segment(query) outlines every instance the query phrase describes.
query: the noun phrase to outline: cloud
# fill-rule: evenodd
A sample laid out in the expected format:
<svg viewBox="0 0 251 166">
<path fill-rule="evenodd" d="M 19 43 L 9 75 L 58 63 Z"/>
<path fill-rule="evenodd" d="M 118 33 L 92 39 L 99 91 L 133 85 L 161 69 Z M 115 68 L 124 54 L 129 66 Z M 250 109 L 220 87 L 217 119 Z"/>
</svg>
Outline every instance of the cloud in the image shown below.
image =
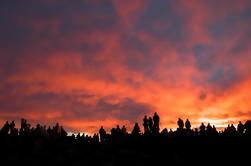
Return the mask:
<svg viewBox="0 0 251 166">
<path fill-rule="evenodd" d="M 128 26 L 126 27 L 134 26 L 134 25 L 140 18 L 144 14 L 146 9 L 149 5 L 149 0 L 141 0 L 135 1 L 131 0 L 123 1 L 118 1 L 114 0 L 112 1 L 118 15 L 121 19 L 120 23 L 123 25 Z"/>
<path fill-rule="evenodd" d="M 53 121 L 66 122 L 65 127 L 69 127 L 67 121 L 79 120 L 86 121 L 95 121 L 104 120 L 110 118 L 114 119 L 114 121 L 125 121 L 134 122 L 140 119 L 143 115 L 147 114 L 153 110 L 153 106 L 140 102 L 134 100 L 130 98 L 121 98 L 121 100 L 119 96 L 104 96 L 104 97 L 81 90 L 74 90 L 70 92 L 62 92 L 58 93 L 54 92 L 43 92 L 44 88 L 40 89 L 43 91 L 32 91 L 25 94 L 18 88 L 25 89 L 35 89 L 31 86 L 44 86 L 42 85 L 31 85 L 27 87 L 25 85 L 20 88 L 20 84 L 15 85 L 11 85 L 5 86 L 5 89 L 2 88 L 0 98 L 1 98 L 0 107 L 0 111 L 2 115 L 1 119 L 18 120 L 23 117 L 29 120 L 34 123 L 39 119 L 40 123 L 47 123 L 51 124 Z M 77 126 L 71 126 L 72 129 L 77 130 L 80 128 Z"/>
<path fill-rule="evenodd" d="M 146 114 L 153 111 L 153 106 L 149 105 L 150 104 L 141 103 L 129 98 L 122 99 L 121 101 L 115 103 L 111 103 L 104 98 L 97 100 L 97 108 L 95 108 L 101 112 L 107 113 L 112 116 L 119 119 L 124 120 L 132 120 L 134 123 L 134 121 L 139 119 Z"/>
<path fill-rule="evenodd" d="M 3 120 L 27 117 L 34 123 L 41 121 L 48 123 L 59 121 L 72 130 L 85 130 L 94 132 L 103 123 L 107 123 L 106 127 L 124 123 L 130 126 L 135 121 L 141 121 L 144 114 L 152 114 L 155 110 L 160 114 L 162 127 L 175 127 L 177 117 L 188 117 L 196 123 L 203 117 L 222 119 L 226 118 L 239 119 L 250 118 L 247 111 L 250 107 L 249 102 L 251 98 L 250 90 L 251 70 L 250 62 L 251 58 L 250 41 L 250 2 L 245 0 L 237 1 L 178 1 L 151 0 L 147 1 L 86 1 L 78 0 L 71 2 L 65 0 L 43 1 L 33 1 L 29 0 L 20 2 L 16 0 L 11 2 L 4 1 L 1 6 L 0 25 L 0 79 L 0 110 Z M 245 116 L 239 116 L 238 110 L 242 111 Z"/>
<path fill-rule="evenodd" d="M 207 95 L 206 93 L 202 91 L 199 96 L 199 99 L 202 101 L 206 99 Z"/>
</svg>

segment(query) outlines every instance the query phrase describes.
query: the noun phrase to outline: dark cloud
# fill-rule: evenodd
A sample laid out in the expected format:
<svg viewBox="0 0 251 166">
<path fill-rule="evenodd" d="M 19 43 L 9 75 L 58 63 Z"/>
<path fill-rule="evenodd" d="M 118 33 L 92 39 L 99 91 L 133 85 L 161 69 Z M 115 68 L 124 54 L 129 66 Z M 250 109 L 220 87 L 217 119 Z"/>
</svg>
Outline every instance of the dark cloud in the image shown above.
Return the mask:
<svg viewBox="0 0 251 166">
<path fill-rule="evenodd" d="M 126 52 L 124 56 L 126 64 L 128 67 L 128 69 L 140 72 L 143 72 L 146 76 L 149 75 L 160 62 L 161 59 L 159 55 L 155 55 L 153 58 L 153 56 L 149 54 L 148 46 L 142 41 L 135 37 L 131 39 L 129 38 L 131 37 L 125 37 L 127 38 L 123 38 L 122 45 L 124 49 L 125 47 L 125 52 Z"/>
<path fill-rule="evenodd" d="M 220 89 L 223 91 L 230 88 L 233 84 L 234 85 L 239 82 L 243 79 L 243 77 L 240 71 L 238 71 L 238 66 L 233 64 L 234 63 L 230 61 L 229 62 L 227 56 L 224 61 L 222 61 L 223 57 L 223 52 L 220 51 L 216 52 L 211 50 L 218 50 L 212 46 L 204 45 L 198 45 L 193 48 L 193 50 L 196 62 L 196 66 L 197 66 L 199 70 L 201 70 L 205 77 L 204 78 L 203 84 L 209 84 L 210 86 L 214 86 L 215 88 Z"/>
<path fill-rule="evenodd" d="M 125 98 L 114 103 L 108 102 L 110 101 L 105 98 L 102 98 L 97 101 L 96 110 L 102 112 L 116 118 L 122 120 L 130 120 L 134 121 L 140 118 L 144 115 L 149 113 L 149 112 L 153 111 L 153 106 L 152 106 L 148 104 L 138 102 L 130 98 Z"/>
<path fill-rule="evenodd" d="M 83 91 L 78 90 L 74 90 L 70 93 L 64 94 L 48 92 L 38 92 L 30 94 L 24 94 L 20 89 L 19 85 L 17 90 L 13 84 L 12 87 L 1 91 L 0 99 L 0 112 L 4 112 L 15 113 L 11 116 L 13 120 L 14 119 L 18 119 L 28 111 L 40 113 L 40 118 L 43 119 L 43 112 L 50 114 L 54 111 L 59 111 L 63 114 L 56 120 L 63 119 L 80 119 L 84 120 L 85 119 L 89 120 L 93 119 L 98 120 L 98 119 L 113 118 L 120 120 L 130 120 L 134 121 L 151 111 L 153 107 L 148 104 L 138 102 L 130 98 L 119 99 L 117 96 L 112 96 L 100 97 L 96 95 Z M 115 102 L 111 102 L 111 99 L 117 101 Z M 12 93 L 9 89 L 13 89 Z M 11 117 L 7 116 L 6 119 Z M 42 84 L 38 86 L 43 86 Z"/>
<path fill-rule="evenodd" d="M 133 121 L 135 121 L 135 119 L 138 119 L 142 117 L 147 114 L 149 114 L 152 110 L 153 112 L 153 107 L 151 105 L 143 103 L 138 102 L 133 100 L 134 99 L 127 98 L 118 103 L 117 108 L 118 106 L 118 111 L 114 114 L 118 119 L 122 119 L 126 120 L 131 119 Z"/>
<path fill-rule="evenodd" d="M 177 44 L 187 38 L 188 33 L 185 32 L 185 25 L 186 15 L 185 15 L 177 10 L 176 10 L 171 1 L 167 0 L 156 0 L 152 1 L 151 2 L 146 11 L 137 24 L 137 30 L 145 32 L 151 35 L 156 38 L 161 39 L 165 38 L 169 40 L 173 41 L 173 44 Z"/>
<path fill-rule="evenodd" d="M 201 101 L 206 100 L 207 96 L 207 93 L 202 91 L 201 93 L 200 91 L 199 98 Z"/>
<path fill-rule="evenodd" d="M 112 31 L 116 26 L 118 18 L 111 1 L 103 1 L 99 3 L 96 3 L 88 1 L 76 1 L 69 3 L 68 2 L 56 1 L 51 2 L 26 0 L 21 2 L 16 0 L 11 2 L 5 2 L 1 5 L 0 28 L 0 36 L 1 34 L 0 42 L 2 46 L 9 48 L 13 46 L 20 51 L 29 47 L 41 47 L 41 42 L 45 41 L 48 42 L 46 49 L 71 49 L 84 50 L 85 48 L 90 49 L 91 48 L 90 43 L 76 42 L 76 38 L 81 34 L 81 36 L 88 36 L 95 32 L 105 32 Z M 68 41 L 66 45 L 65 39 Z"/>
<path fill-rule="evenodd" d="M 218 55 L 212 54 L 213 53 L 209 51 L 214 48 L 211 46 L 203 44 L 198 44 L 193 47 L 193 52 L 195 57 L 196 63 L 196 65 L 200 70 L 207 71 L 213 68 L 216 63 L 215 64 L 217 56 Z"/>
<path fill-rule="evenodd" d="M 242 77 L 233 66 L 217 66 L 219 67 L 215 67 L 209 72 L 210 74 L 208 80 L 209 83 L 222 90 L 224 90 L 228 89 L 232 86 L 235 85 L 242 80 Z"/>
<path fill-rule="evenodd" d="M 238 111 L 237 111 L 235 116 L 238 117 L 244 117 L 248 120 L 251 119 L 251 111 L 246 110 L 248 111 L 246 111 L 240 110 Z"/>
<path fill-rule="evenodd" d="M 219 40 L 219 39 L 222 41 L 226 39 L 226 37 L 228 38 L 232 38 L 244 27 L 240 27 L 239 24 L 241 19 L 244 22 L 248 22 L 250 18 L 251 14 L 251 6 L 250 4 L 246 6 L 245 10 L 233 11 L 229 13 L 219 20 L 214 21 L 213 23 L 209 25 L 209 32 L 211 35 Z"/>
</svg>

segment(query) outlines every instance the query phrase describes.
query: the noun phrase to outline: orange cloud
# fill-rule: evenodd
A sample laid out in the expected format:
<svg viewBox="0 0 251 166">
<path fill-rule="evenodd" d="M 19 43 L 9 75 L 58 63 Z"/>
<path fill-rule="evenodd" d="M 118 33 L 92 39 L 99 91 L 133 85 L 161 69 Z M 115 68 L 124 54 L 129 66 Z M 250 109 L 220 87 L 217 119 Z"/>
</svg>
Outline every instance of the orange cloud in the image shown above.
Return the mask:
<svg viewBox="0 0 251 166">
<path fill-rule="evenodd" d="M 176 128 L 176 118 L 189 118 L 195 127 L 203 121 L 215 122 L 220 127 L 227 124 L 250 118 L 250 105 L 251 91 L 249 87 L 251 70 L 250 62 L 249 34 L 250 16 L 248 12 L 249 1 L 235 2 L 219 2 L 193 1 L 189 2 L 181 1 L 174 2 L 158 1 L 130 1 L 122 2 L 114 1 L 85 3 L 75 2 L 63 2 L 60 9 L 54 7 L 58 5 L 57 1 L 43 3 L 43 7 L 39 12 L 28 6 L 25 7 L 27 14 L 21 15 L 19 6 L 15 7 L 8 22 L 4 22 L 1 26 L 5 33 L 0 32 L 3 36 L 0 49 L 0 77 L 2 81 L 0 85 L 0 123 L 3 124 L 5 120 L 17 120 L 23 117 L 27 118 L 34 124 L 39 122 L 51 125 L 58 121 L 70 131 L 83 131 L 91 133 L 97 132 L 100 126 L 104 125 L 107 130 L 117 124 L 126 125 L 130 131 L 135 121 L 142 123 L 142 119 L 145 114 L 152 115 L 155 111 L 159 113 L 161 118 L 161 127 Z M 3 14 L 2 18 L 8 19 L 9 12 Z M 25 18 L 24 22 L 16 22 L 20 18 Z M 15 17 L 19 13 L 20 17 Z"/>
</svg>

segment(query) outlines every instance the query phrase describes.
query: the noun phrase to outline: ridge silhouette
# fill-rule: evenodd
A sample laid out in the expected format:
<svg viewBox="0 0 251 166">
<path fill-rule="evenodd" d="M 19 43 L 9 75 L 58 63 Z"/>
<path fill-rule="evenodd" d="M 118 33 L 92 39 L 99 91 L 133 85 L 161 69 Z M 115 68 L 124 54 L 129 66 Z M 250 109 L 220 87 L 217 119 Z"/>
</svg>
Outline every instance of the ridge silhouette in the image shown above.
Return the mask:
<svg viewBox="0 0 251 166">
<path fill-rule="evenodd" d="M 220 163 L 224 164 L 243 163 L 250 163 L 249 158 L 249 150 L 251 146 L 251 121 L 247 120 L 244 124 L 240 121 L 236 128 L 233 124 L 228 125 L 223 131 L 217 131 L 214 125 L 201 123 L 198 128 L 192 128 L 192 125 L 188 118 L 185 122 L 180 118 L 176 121 L 178 126 L 175 131 L 165 128 L 160 131 L 160 118 L 158 114 L 154 113 L 153 117 L 145 115 L 142 120 L 143 131 L 139 123 L 136 122 L 131 132 L 128 132 L 125 126 L 120 127 L 119 125 L 111 129 L 110 134 L 101 125 L 99 131 L 92 136 L 78 133 L 79 134 L 69 136 L 65 129 L 57 123 L 51 127 L 43 126 L 38 124 L 33 128 L 25 119 L 21 119 L 21 124 L 19 130 L 16 126 L 14 121 L 6 121 L 0 131 L 0 164 L 3 165 L 93 165 L 152 165 L 185 164 L 202 165 Z"/>
</svg>

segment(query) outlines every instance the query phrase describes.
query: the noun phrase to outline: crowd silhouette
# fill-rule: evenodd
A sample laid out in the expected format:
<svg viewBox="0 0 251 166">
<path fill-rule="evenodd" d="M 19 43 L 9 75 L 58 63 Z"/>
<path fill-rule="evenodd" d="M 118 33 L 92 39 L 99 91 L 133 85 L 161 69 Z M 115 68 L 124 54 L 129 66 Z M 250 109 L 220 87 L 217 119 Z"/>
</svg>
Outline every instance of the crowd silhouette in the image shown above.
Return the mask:
<svg viewBox="0 0 251 166">
<path fill-rule="evenodd" d="M 184 122 L 180 117 L 177 121 L 177 129 L 175 130 L 165 128 L 160 131 L 160 116 L 155 112 L 152 117 L 144 116 L 142 125 L 144 130 L 142 132 L 139 123 L 135 123 L 131 132 L 128 132 L 125 126 L 120 127 L 119 124 L 108 133 L 102 125 L 98 132 L 92 136 L 84 134 L 70 135 L 66 132 L 64 128 L 57 123 L 51 127 L 43 126 L 38 124 L 33 128 L 25 119 L 21 119 L 21 124 L 19 130 L 16 126 L 14 121 L 6 122 L 0 130 L 0 163 L 10 164 L 41 165 L 79 165 L 90 164 L 95 165 L 99 164 L 104 165 L 151 165 L 165 163 L 187 164 L 220 163 L 247 162 L 249 158 L 249 153 L 245 153 L 251 146 L 251 120 L 247 120 L 244 124 L 240 121 L 236 128 L 233 124 L 228 125 L 224 130 L 218 132 L 214 125 L 201 123 L 198 128 L 193 128 L 191 123 L 188 118 Z"/>
</svg>

